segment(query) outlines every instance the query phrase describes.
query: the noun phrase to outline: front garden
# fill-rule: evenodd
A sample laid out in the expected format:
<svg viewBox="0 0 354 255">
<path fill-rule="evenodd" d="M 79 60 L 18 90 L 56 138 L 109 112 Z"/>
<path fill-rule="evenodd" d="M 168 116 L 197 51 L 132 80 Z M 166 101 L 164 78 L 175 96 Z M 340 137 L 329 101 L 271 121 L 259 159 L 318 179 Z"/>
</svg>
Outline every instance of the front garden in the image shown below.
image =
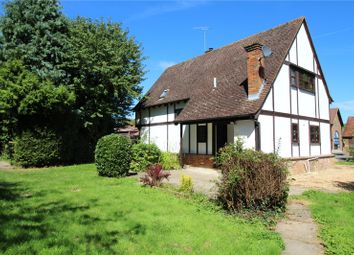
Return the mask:
<svg viewBox="0 0 354 255">
<path fill-rule="evenodd" d="M 0 171 L 0 253 L 7 254 L 171 254 L 280 254 L 283 245 L 279 235 L 271 231 L 259 220 L 246 220 L 236 216 L 227 216 L 224 212 L 215 210 L 215 206 L 202 199 L 180 198 L 164 190 L 142 187 L 134 176 L 119 179 L 99 177 L 94 164 L 73 166 L 35 169 Z"/>
</svg>

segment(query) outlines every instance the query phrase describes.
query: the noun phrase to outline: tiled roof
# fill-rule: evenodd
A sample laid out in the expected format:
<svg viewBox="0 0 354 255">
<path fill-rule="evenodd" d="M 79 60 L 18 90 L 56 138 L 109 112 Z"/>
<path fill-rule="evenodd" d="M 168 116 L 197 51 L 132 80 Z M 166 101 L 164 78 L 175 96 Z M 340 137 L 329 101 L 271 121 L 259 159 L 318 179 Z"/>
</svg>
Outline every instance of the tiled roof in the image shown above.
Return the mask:
<svg viewBox="0 0 354 255">
<path fill-rule="evenodd" d="M 178 116 L 176 121 L 184 122 L 202 120 L 207 120 L 221 118 L 227 118 L 239 116 L 255 115 L 259 110 L 263 104 L 272 84 L 275 79 L 304 19 L 305 18 L 301 17 L 292 21 L 271 29 L 238 41 L 224 47 L 217 49 L 168 68 L 159 78 L 147 93 L 144 100 L 139 103 L 136 108 L 142 107 L 143 108 L 187 99 L 188 102 L 183 110 Z M 249 100 L 247 94 L 245 87 L 247 83 L 247 56 L 244 47 L 255 42 L 268 46 L 272 51 L 272 55 L 265 59 L 265 77 L 267 81 L 258 100 Z M 168 88 L 168 93 L 166 97 L 160 98 L 161 93 Z M 217 84 L 217 88 L 213 89 L 214 77 L 216 78 Z"/>
<path fill-rule="evenodd" d="M 343 123 L 339 109 L 340 108 L 331 108 L 330 111 L 330 124 L 334 124 L 334 121 L 336 117 L 337 115 L 342 126 L 343 126 Z"/>
<path fill-rule="evenodd" d="M 354 117 L 348 117 L 348 119 L 345 127 L 343 133 L 343 138 L 351 138 L 354 134 Z"/>
</svg>

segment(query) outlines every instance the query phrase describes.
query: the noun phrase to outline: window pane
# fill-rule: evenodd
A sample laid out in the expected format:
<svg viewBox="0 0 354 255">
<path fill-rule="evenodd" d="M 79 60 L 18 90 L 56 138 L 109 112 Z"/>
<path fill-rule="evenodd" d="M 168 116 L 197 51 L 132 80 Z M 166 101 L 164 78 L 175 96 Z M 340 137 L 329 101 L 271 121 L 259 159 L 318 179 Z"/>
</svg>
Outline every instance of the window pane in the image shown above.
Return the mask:
<svg viewBox="0 0 354 255">
<path fill-rule="evenodd" d="M 197 129 L 197 142 L 200 143 L 206 143 L 207 141 L 207 126 L 205 125 L 201 126 L 198 126 Z"/>
<path fill-rule="evenodd" d="M 311 143 L 320 143 L 320 133 L 319 126 L 310 126 L 310 137 Z"/>
<path fill-rule="evenodd" d="M 298 143 L 299 141 L 298 136 L 299 138 L 298 133 L 298 124 L 292 124 L 292 142 L 294 143 Z"/>
</svg>

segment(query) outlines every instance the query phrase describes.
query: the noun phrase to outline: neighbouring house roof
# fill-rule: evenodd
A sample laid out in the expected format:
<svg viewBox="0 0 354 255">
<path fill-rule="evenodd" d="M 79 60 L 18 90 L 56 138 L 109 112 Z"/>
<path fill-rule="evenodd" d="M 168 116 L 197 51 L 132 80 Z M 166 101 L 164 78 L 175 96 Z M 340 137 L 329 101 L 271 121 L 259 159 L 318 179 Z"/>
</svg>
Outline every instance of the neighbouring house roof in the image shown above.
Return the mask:
<svg viewBox="0 0 354 255">
<path fill-rule="evenodd" d="M 348 119 L 343 132 L 343 138 L 352 138 L 354 134 L 354 117 L 348 117 Z"/>
<path fill-rule="evenodd" d="M 115 128 L 115 132 L 119 134 L 121 134 L 129 137 L 134 138 L 139 136 L 139 131 L 137 127 L 129 125 L 126 126 L 118 128 Z"/>
<path fill-rule="evenodd" d="M 339 108 L 331 108 L 330 111 L 330 124 L 334 124 L 334 121 L 336 117 L 337 115 L 340 122 L 341 126 L 343 126 L 343 123 L 342 118 L 340 113 Z"/>
<path fill-rule="evenodd" d="M 176 121 L 181 122 L 227 118 L 241 116 L 249 116 L 256 115 L 261 108 L 296 36 L 303 22 L 307 30 L 306 19 L 302 17 L 266 31 L 235 42 L 222 48 L 216 49 L 194 58 L 168 68 L 163 73 L 135 108 L 136 109 L 148 107 L 185 100 L 189 100 L 181 113 L 177 116 Z M 259 43 L 268 46 L 272 51 L 272 55 L 265 59 L 265 73 L 266 83 L 258 99 L 256 100 L 249 100 L 245 86 L 247 86 L 247 55 L 244 47 L 253 43 Z M 164 90 L 169 91 L 165 97 L 160 97 Z M 217 88 L 214 90 L 214 76 L 216 79 Z M 319 63 L 318 64 L 322 78 L 323 76 Z M 327 88 L 328 97 L 330 96 Z"/>
</svg>

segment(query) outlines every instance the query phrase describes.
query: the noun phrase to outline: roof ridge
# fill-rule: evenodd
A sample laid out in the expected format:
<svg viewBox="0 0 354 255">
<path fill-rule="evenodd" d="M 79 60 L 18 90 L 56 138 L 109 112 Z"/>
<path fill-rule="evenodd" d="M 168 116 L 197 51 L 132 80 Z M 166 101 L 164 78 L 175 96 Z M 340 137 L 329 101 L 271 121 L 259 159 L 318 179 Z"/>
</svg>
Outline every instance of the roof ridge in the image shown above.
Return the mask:
<svg viewBox="0 0 354 255">
<path fill-rule="evenodd" d="M 281 24 L 276 26 L 248 36 L 218 48 L 216 48 L 209 52 L 198 55 L 183 61 L 169 67 L 164 71 L 166 71 L 180 65 L 198 58 L 203 56 L 206 54 L 212 54 L 215 52 L 220 50 L 231 46 L 237 43 L 239 43 L 250 38 L 254 36 L 258 36 L 267 32 L 278 29 L 291 23 L 295 23 L 299 21 L 301 21 L 301 23 L 305 20 L 305 16 L 301 16 L 295 19 Z"/>
</svg>

